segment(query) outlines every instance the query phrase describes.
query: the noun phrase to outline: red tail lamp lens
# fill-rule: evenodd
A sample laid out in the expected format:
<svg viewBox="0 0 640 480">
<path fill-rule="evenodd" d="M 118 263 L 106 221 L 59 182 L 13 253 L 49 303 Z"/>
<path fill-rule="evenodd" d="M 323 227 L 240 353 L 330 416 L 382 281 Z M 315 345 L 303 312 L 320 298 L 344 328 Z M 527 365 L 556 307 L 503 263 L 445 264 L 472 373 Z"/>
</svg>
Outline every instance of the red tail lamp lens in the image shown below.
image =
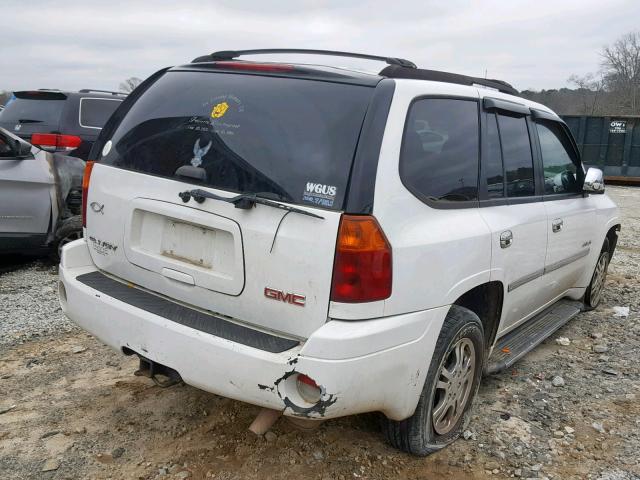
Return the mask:
<svg viewBox="0 0 640 480">
<path fill-rule="evenodd" d="M 376 219 L 371 216 L 342 215 L 338 237 L 334 267 L 331 300 L 338 302 L 354 303 L 375 301 L 386 299 L 391 295 L 392 287 L 392 254 L 391 247 Z"/>
<path fill-rule="evenodd" d="M 80 146 L 82 140 L 80 137 L 72 135 L 55 134 L 49 133 L 34 133 L 31 137 L 31 143 L 34 145 L 44 147 L 53 147 L 57 149 L 74 149 Z"/>
</svg>

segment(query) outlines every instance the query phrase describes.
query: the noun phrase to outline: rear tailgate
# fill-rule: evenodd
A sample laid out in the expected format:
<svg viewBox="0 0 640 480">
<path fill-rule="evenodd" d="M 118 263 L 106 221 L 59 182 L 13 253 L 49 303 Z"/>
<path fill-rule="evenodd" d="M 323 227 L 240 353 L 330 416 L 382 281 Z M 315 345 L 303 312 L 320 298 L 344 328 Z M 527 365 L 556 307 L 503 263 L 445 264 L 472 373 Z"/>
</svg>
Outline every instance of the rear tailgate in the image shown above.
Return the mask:
<svg viewBox="0 0 640 480">
<path fill-rule="evenodd" d="M 98 164 L 93 169 L 88 200 L 87 237 L 93 259 L 98 268 L 176 300 L 268 329 L 305 337 L 326 321 L 336 237 L 340 212 L 317 211 L 325 220 L 290 213 L 282 222 L 276 236 L 276 229 L 285 212 L 271 207 L 258 205 L 250 210 L 242 210 L 222 201 L 208 200 L 200 206 L 194 203 L 186 205 L 179 200 L 178 193 L 193 186 L 171 180 L 155 178 L 150 181 L 145 175 Z M 136 195 L 141 184 L 145 184 L 144 197 Z M 92 210 L 95 201 L 102 208 L 99 214 Z M 302 296 L 305 300 L 294 302 L 292 295 Z"/>
<path fill-rule="evenodd" d="M 101 159 L 93 168 L 88 196 L 87 235 L 93 260 L 99 268 L 122 279 L 171 298 L 264 329 L 305 338 L 327 320 L 335 246 L 342 205 L 360 129 L 373 89 L 368 87 L 283 78 L 196 72 L 169 72 L 140 97 L 107 142 Z M 261 196 L 319 215 L 321 219 L 260 204 L 246 210 L 216 199 L 182 201 L 179 193 L 199 188 L 222 197 L 261 192 Z M 186 167 L 188 174 L 204 175 L 204 182 L 176 175 Z"/>
</svg>

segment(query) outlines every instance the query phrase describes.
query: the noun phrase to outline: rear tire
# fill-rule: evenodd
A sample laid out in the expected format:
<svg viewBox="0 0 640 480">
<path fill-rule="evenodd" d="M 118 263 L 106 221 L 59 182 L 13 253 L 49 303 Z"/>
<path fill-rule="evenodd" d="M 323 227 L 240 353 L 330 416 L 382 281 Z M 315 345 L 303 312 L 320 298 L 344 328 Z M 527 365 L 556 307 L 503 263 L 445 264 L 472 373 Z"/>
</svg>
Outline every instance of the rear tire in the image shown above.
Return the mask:
<svg viewBox="0 0 640 480">
<path fill-rule="evenodd" d="M 383 431 L 388 442 L 394 447 L 414 455 L 425 456 L 435 452 L 450 444 L 459 437 L 467 421 L 470 407 L 478 388 L 483 367 L 484 355 L 484 335 L 482 323 L 476 314 L 465 308 L 453 304 L 449 311 L 440 332 L 422 392 L 414 414 L 405 420 L 396 421 L 383 418 Z"/>
<path fill-rule="evenodd" d="M 602 293 L 606 279 L 607 271 L 610 259 L 610 244 L 608 239 L 605 239 L 589 285 L 585 293 L 583 301 L 585 310 L 589 311 L 595 309 L 600 303 L 602 299 Z"/>
<path fill-rule="evenodd" d="M 81 216 L 74 216 L 64 220 L 55 232 L 55 237 L 53 242 L 51 255 L 52 259 L 59 263 L 62 247 L 68 243 L 77 239 L 82 238 L 82 220 Z"/>
</svg>

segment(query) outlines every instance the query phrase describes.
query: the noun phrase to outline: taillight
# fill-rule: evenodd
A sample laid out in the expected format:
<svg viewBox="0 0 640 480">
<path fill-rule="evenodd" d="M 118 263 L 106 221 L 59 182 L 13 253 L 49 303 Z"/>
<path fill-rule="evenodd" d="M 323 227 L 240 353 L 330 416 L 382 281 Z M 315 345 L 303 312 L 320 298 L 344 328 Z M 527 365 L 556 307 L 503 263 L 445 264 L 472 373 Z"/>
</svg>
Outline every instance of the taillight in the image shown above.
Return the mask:
<svg viewBox="0 0 640 480">
<path fill-rule="evenodd" d="M 34 133 L 31 137 L 31 143 L 36 146 L 41 147 L 49 147 L 53 149 L 62 149 L 71 150 L 79 147 L 83 140 L 79 136 L 48 133 Z"/>
<path fill-rule="evenodd" d="M 86 162 L 82 183 L 82 226 L 86 228 L 86 218 L 87 200 L 91 174 L 95 161 L 90 160 Z"/>
<path fill-rule="evenodd" d="M 371 216 L 342 215 L 336 248 L 332 287 L 331 300 L 338 302 L 345 302 L 349 303 L 374 301 L 386 299 L 391 295 L 392 287 L 392 256 L 391 247 L 376 219 Z"/>
</svg>

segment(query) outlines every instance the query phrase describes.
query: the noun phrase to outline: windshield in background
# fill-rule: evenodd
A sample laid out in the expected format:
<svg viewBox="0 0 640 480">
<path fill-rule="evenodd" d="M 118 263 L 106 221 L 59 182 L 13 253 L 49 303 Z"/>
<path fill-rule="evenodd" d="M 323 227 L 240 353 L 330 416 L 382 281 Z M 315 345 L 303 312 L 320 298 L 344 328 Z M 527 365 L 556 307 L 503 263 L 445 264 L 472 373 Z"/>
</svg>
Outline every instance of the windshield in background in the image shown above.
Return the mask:
<svg viewBox="0 0 640 480">
<path fill-rule="evenodd" d="M 199 167 L 206 172 L 205 185 L 236 192 L 251 193 L 269 193 L 289 202 L 341 209 L 354 154 L 364 116 L 373 92 L 371 87 L 267 76 L 200 72 L 168 72 L 137 100 L 113 134 L 111 150 L 99 160 L 105 164 L 171 178 L 181 166 Z"/>
</svg>

